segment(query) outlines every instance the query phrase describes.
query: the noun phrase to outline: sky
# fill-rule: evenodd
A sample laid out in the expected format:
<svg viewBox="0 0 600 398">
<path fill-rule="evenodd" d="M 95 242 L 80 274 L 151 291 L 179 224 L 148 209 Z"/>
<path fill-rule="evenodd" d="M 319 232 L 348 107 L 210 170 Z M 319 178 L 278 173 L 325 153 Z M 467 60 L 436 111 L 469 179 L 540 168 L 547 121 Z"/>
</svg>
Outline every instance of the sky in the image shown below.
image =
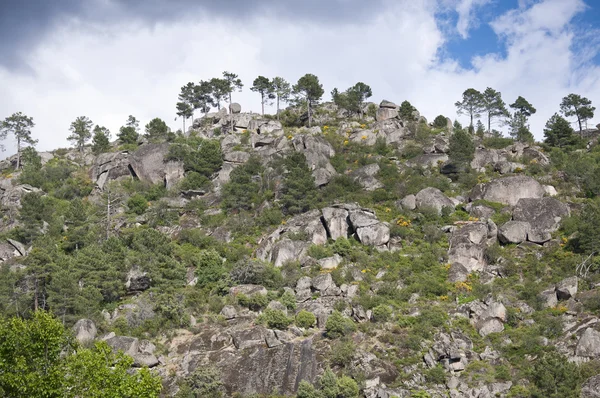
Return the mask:
<svg viewBox="0 0 600 398">
<path fill-rule="evenodd" d="M 175 0 L 1 0 L 0 9 L 0 120 L 19 111 L 34 118 L 33 137 L 39 140 L 38 151 L 68 146 L 69 125 L 77 116 L 87 116 L 96 124 L 108 127 L 115 135 L 131 113 L 144 125 L 155 116 L 164 119 L 174 131 L 181 127 L 181 119 L 175 119 L 177 97 L 183 84 L 220 77 L 223 71 L 236 72 L 245 84 L 242 92 L 234 92 L 233 99 L 246 111 L 260 112 L 260 96 L 249 89 L 256 76 L 281 76 L 294 84 L 305 73 L 317 74 L 325 90 L 325 101 L 334 87 L 344 90 L 360 80 L 373 88 L 372 102 L 409 100 L 431 122 L 439 113 L 467 124 L 468 118 L 456 114 L 455 104 L 467 88 L 499 90 L 507 103 L 512 103 L 520 94 L 539 110 L 529 121 L 536 139 L 542 140 L 544 123 L 558 110 L 561 98 L 573 92 L 587 97 L 595 104 L 600 102 L 600 0 Z M 4 156 L 14 152 L 14 143 L 7 140 Z M 590 123 L 591 127 L 600 122 L 600 106 L 597 115 Z"/>
</svg>

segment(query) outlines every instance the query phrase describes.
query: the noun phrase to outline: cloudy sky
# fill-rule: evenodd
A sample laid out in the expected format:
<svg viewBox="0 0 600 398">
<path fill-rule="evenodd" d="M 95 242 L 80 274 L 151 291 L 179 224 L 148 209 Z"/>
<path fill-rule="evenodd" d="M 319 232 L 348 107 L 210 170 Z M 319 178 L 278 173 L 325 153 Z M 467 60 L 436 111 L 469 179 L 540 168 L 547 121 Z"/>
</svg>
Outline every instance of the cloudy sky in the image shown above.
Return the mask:
<svg viewBox="0 0 600 398">
<path fill-rule="evenodd" d="M 580 93 L 600 105 L 600 2 L 596 0 L 187 0 L 1 0 L 0 9 L 0 119 L 20 110 L 33 118 L 40 151 L 67 146 L 68 125 L 78 116 L 84 115 L 115 133 L 131 113 L 145 124 L 153 117 L 161 117 L 175 130 L 182 124 L 175 120 L 175 104 L 182 84 L 220 76 L 224 70 L 238 73 L 246 87 L 233 97 L 245 110 L 260 111 L 260 97 L 248 89 L 256 75 L 281 76 L 294 83 L 305 73 L 317 74 L 324 86 L 327 100 L 333 87 L 344 89 L 360 80 L 372 86 L 375 100 L 410 101 L 430 120 L 440 113 L 456 119 L 455 103 L 467 87 L 483 90 L 489 86 L 499 90 L 508 104 L 521 94 L 539 110 L 531 119 L 532 132 L 541 140 L 544 123 L 558 109 L 561 98 L 570 93 Z M 600 109 L 592 124 L 600 122 Z M 8 142 L 7 154 L 14 150 Z"/>
</svg>

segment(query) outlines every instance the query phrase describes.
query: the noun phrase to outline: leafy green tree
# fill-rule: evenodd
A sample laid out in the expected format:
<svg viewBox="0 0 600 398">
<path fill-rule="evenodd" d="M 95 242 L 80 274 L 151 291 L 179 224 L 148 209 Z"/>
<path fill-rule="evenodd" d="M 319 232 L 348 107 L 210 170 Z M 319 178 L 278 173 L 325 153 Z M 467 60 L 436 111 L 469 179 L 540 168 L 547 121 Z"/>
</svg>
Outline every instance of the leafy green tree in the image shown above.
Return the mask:
<svg viewBox="0 0 600 398">
<path fill-rule="evenodd" d="M 258 92 L 261 96 L 262 115 L 264 115 L 264 106 L 267 101 L 275 98 L 273 82 L 267 78 L 263 76 L 258 76 L 254 81 L 250 91 Z"/>
<path fill-rule="evenodd" d="M 193 91 L 193 98 L 192 105 L 194 110 L 198 109 L 206 115 L 210 111 L 211 107 L 215 105 L 214 100 L 212 96 L 212 92 L 213 88 L 209 81 L 200 81 L 199 84 L 195 85 Z"/>
<path fill-rule="evenodd" d="M 219 141 L 215 140 L 206 140 L 194 134 L 187 138 L 180 138 L 170 145 L 167 160 L 183 161 L 184 169 L 188 174 L 187 179 L 189 175 L 194 175 L 193 179 L 197 184 L 194 188 L 200 188 L 210 183 L 210 179 L 221 167 L 223 163 L 223 157 Z"/>
<path fill-rule="evenodd" d="M 567 120 L 562 117 L 556 112 L 547 122 L 544 129 L 545 142 L 551 146 L 562 148 L 567 147 L 576 143 L 577 139 L 574 134 L 574 131 Z"/>
<path fill-rule="evenodd" d="M 520 142 L 533 142 L 534 140 L 533 134 L 529 131 L 529 125 L 527 125 L 527 117 L 523 114 L 519 112 L 514 112 L 512 116 L 508 119 L 509 133 L 514 139 Z"/>
<path fill-rule="evenodd" d="M 123 144 L 136 144 L 139 137 L 138 130 L 139 132 L 139 122 L 134 116 L 130 115 L 129 116 L 125 126 L 121 126 L 118 136 L 119 141 Z"/>
<path fill-rule="evenodd" d="M 574 246 L 577 251 L 587 254 L 600 253 L 600 203 L 596 200 L 590 201 L 584 206 L 578 221 L 576 231 L 577 233 L 575 239 L 570 242 L 570 245 Z"/>
<path fill-rule="evenodd" d="M 316 204 L 317 191 L 314 178 L 307 164 L 306 158 L 304 154 L 300 152 L 294 152 L 285 159 L 285 164 L 286 172 L 284 177 L 281 202 L 285 213 L 290 214 L 298 214 L 306 212 Z"/>
<path fill-rule="evenodd" d="M 474 124 L 473 125 L 474 119 L 480 117 L 482 112 L 485 111 L 484 97 L 477 89 L 469 88 L 463 92 L 462 97 L 462 101 L 458 101 L 454 104 L 457 108 L 457 115 L 466 115 L 470 117 L 470 129 L 473 130 Z"/>
<path fill-rule="evenodd" d="M 92 136 L 91 130 L 93 123 L 87 116 L 81 116 L 77 117 L 75 121 L 71 123 L 70 128 L 71 135 L 67 136 L 67 140 L 71 141 L 78 149 L 82 153 L 86 143 Z"/>
<path fill-rule="evenodd" d="M 351 113 L 355 113 L 362 117 L 365 99 L 372 97 L 372 91 L 369 85 L 359 82 L 342 93 L 340 93 L 335 87 L 331 94 L 334 102 L 339 108 L 345 109 Z"/>
<path fill-rule="evenodd" d="M 209 81 L 211 88 L 211 95 L 214 103 L 219 111 L 221 108 L 221 102 L 225 101 L 228 97 L 228 92 L 229 86 L 228 82 L 224 79 L 217 78 L 213 78 Z"/>
<path fill-rule="evenodd" d="M 129 211 L 134 214 L 139 215 L 143 214 L 147 210 L 148 206 L 148 202 L 144 195 L 140 194 L 141 193 L 136 193 L 130 197 L 127 201 L 127 206 Z"/>
<path fill-rule="evenodd" d="M 226 82 L 225 91 L 228 97 L 229 105 L 231 108 L 232 100 L 232 93 L 237 90 L 238 91 L 242 91 L 243 85 L 237 74 L 225 71 L 223 73 L 223 80 Z"/>
<path fill-rule="evenodd" d="M 408 101 L 406 100 L 401 103 L 401 104 L 399 108 L 399 114 L 400 118 L 404 120 L 411 121 L 414 119 L 413 112 L 418 110 Z"/>
<path fill-rule="evenodd" d="M 433 122 L 433 126 L 434 128 L 443 129 L 447 127 L 447 125 L 448 121 L 446 117 L 442 115 L 438 115 L 434 120 Z"/>
<path fill-rule="evenodd" d="M 449 143 L 449 160 L 459 166 L 468 166 L 474 157 L 475 147 L 472 137 L 464 129 L 455 127 L 454 132 L 450 138 Z"/>
<path fill-rule="evenodd" d="M 517 140 L 521 142 L 528 142 L 533 141 L 533 136 L 530 131 L 528 123 L 528 118 L 532 115 L 536 113 L 536 108 L 531 105 L 526 99 L 521 96 L 519 96 L 513 104 L 510 104 L 510 108 L 514 109 L 514 111 L 508 122 L 510 135 Z"/>
<path fill-rule="evenodd" d="M 64 383 L 68 391 L 68 397 L 110 398 L 147 398 L 158 397 L 162 388 L 160 377 L 151 373 L 146 367 L 132 373 L 133 359 L 121 352 L 115 354 L 105 342 L 98 342 L 91 348 L 85 348 L 77 350 L 76 354 L 67 357 Z"/>
<path fill-rule="evenodd" d="M 312 124 L 312 115 L 311 111 L 313 106 L 317 104 L 321 99 L 324 93 L 322 85 L 319 81 L 318 77 L 313 74 L 306 74 L 298 80 L 297 84 L 293 86 L 293 93 L 300 99 L 305 101 L 307 105 L 309 128 Z"/>
<path fill-rule="evenodd" d="M 189 104 L 186 102 L 181 101 L 176 104 L 177 113 L 176 111 L 177 116 L 181 117 L 183 121 L 183 132 L 185 132 L 185 121 L 189 118 L 193 116 L 193 107 Z"/>
<path fill-rule="evenodd" d="M 570 94 L 563 98 L 560 107 L 562 113 L 567 117 L 575 116 L 577 119 L 580 135 L 581 135 L 583 130 L 582 125 L 584 123 L 588 120 L 594 117 L 594 112 L 596 108 L 592 106 L 590 100 L 577 94 Z"/>
<path fill-rule="evenodd" d="M 145 137 L 150 141 L 158 141 L 165 140 L 170 130 L 169 128 L 163 120 L 159 118 L 153 118 L 145 127 Z"/>
<path fill-rule="evenodd" d="M 23 170 L 19 178 L 20 183 L 24 184 L 28 184 L 37 187 L 41 187 L 45 182 L 43 174 L 41 171 L 42 169 L 42 163 L 41 158 L 37 152 L 34 147 L 27 147 L 22 151 L 22 155 L 21 157 L 23 166 Z"/>
<path fill-rule="evenodd" d="M 73 350 L 74 344 L 61 323 L 45 312 L 36 311 L 30 321 L 15 317 L 8 319 L 0 319 L 0 374 L 0 391 L 7 397 L 61 397 L 64 390 L 64 378 L 65 372 L 64 363 L 59 359 L 62 351 L 68 352 Z"/>
<path fill-rule="evenodd" d="M 249 210 L 261 200 L 261 185 L 259 182 L 260 176 L 265 169 L 258 157 L 253 156 L 244 164 L 238 167 L 231 172 L 230 181 L 223 186 L 222 192 L 223 200 L 222 204 L 225 210 Z"/>
<path fill-rule="evenodd" d="M 0 123 L 0 140 L 5 140 L 8 134 L 12 134 L 17 142 L 17 163 L 16 167 L 18 170 L 21 166 L 21 160 L 22 144 L 28 144 L 33 146 L 39 142 L 31 137 L 31 130 L 35 125 L 32 117 L 29 117 L 20 112 L 17 112 L 8 117 L 1 122 Z M 0 149 L 4 150 L 4 147 L 0 145 Z"/>
<path fill-rule="evenodd" d="M 488 121 L 487 130 L 488 133 L 491 133 L 491 126 L 493 118 L 504 118 L 508 116 L 508 111 L 506 105 L 501 96 L 501 93 L 489 87 L 483 92 L 483 110 L 487 116 Z"/>
<path fill-rule="evenodd" d="M 482 120 L 478 120 L 476 124 L 475 130 L 475 134 L 480 137 L 483 137 L 486 130 L 485 127 L 481 121 Z"/>
<path fill-rule="evenodd" d="M 276 77 L 272 79 L 273 92 L 276 98 L 276 102 L 277 120 L 280 120 L 280 102 L 286 102 L 289 100 L 291 93 L 291 86 L 286 80 L 281 77 Z"/>
<path fill-rule="evenodd" d="M 149 372 L 147 368 L 131 373 L 133 359 L 122 353 L 114 354 L 109 346 L 103 342 L 97 343 L 92 349 L 80 348 L 60 322 L 48 313 L 36 310 L 30 320 L 15 317 L 7 319 L 0 318 L 0 390 L 5 397 L 21 397 L 74 398 L 78 397 L 101 398 L 127 398 L 158 397 L 162 388 L 160 377 Z"/>
<path fill-rule="evenodd" d="M 93 130 L 92 147 L 92 152 L 96 155 L 103 153 L 108 151 L 110 147 L 110 132 L 107 128 L 102 126 L 96 125 Z"/>
<path fill-rule="evenodd" d="M 222 258 L 213 248 L 209 250 L 202 250 L 193 257 L 193 264 L 196 268 L 195 273 L 198 279 L 197 286 L 202 287 L 211 286 L 223 279 L 223 276 L 227 273 Z"/>
<path fill-rule="evenodd" d="M 296 322 L 297 326 L 304 328 L 310 328 L 314 326 L 316 322 L 316 318 L 314 314 L 311 312 L 305 310 L 301 310 L 296 316 Z"/>
</svg>

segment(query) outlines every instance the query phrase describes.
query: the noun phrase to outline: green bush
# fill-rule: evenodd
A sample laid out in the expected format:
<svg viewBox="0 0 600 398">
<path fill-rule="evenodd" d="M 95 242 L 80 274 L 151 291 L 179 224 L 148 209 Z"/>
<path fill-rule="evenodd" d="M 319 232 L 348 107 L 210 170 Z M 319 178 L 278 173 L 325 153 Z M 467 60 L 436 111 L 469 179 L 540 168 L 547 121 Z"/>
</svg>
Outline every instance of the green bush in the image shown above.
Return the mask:
<svg viewBox="0 0 600 398">
<path fill-rule="evenodd" d="M 253 311 L 258 311 L 264 308 L 268 305 L 269 301 L 266 295 L 260 294 L 256 294 L 249 296 L 241 293 L 235 296 L 239 305 L 246 307 Z"/>
<path fill-rule="evenodd" d="M 314 314 L 311 312 L 305 310 L 301 310 L 296 316 L 296 325 L 299 327 L 308 329 L 314 326 L 316 322 L 316 318 Z"/>
<path fill-rule="evenodd" d="M 355 331 L 356 327 L 353 321 L 343 316 L 339 311 L 335 311 L 328 317 L 325 328 L 325 332 L 326 336 L 332 339 L 338 338 L 349 334 Z"/>
<path fill-rule="evenodd" d="M 148 207 L 148 202 L 144 195 L 140 194 L 135 194 L 129 198 L 127 201 L 128 212 L 140 215 L 146 211 Z"/>
<path fill-rule="evenodd" d="M 270 328 L 274 329 L 285 330 L 293 322 L 283 311 L 275 309 L 268 308 L 257 318 L 257 322 L 265 324 Z"/>
<path fill-rule="evenodd" d="M 294 294 L 289 291 L 285 291 L 279 300 L 282 304 L 286 306 L 286 308 L 290 310 L 294 310 L 296 307 L 296 298 Z"/>
<path fill-rule="evenodd" d="M 435 384 L 444 384 L 446 380 L 446 374 L 444 368 L 440 365 L 438 363 L 438 365 L 430 369 L 425 372 L 425 378 L 428 383 Z"/>
<path fill-rule="evenodd" d="M 330 360 L 331 364 L 337 366 L 344 367 L 350 364 L 350 363 L 354 357 L 356 351 L 356 347 L 352 340 L 342 341 L 336 342 L 331 346 Z"/>
<path fill-rule="evenodd" d="M 373 308 L 372 312 L 373 320 L 376 322 L 387 322 L 391 317 L 392 313 L 392 309 L 387 305 L 382 304 Z"/>
<path fill-rule="evenodd" d="M 445 129 L 447 126 L 447 119 L 446 117 L 442 115 L 438 115 L 434 120 L 433 123 L 433 127 L 436 128 L 441 129 Z"/>
</svg>

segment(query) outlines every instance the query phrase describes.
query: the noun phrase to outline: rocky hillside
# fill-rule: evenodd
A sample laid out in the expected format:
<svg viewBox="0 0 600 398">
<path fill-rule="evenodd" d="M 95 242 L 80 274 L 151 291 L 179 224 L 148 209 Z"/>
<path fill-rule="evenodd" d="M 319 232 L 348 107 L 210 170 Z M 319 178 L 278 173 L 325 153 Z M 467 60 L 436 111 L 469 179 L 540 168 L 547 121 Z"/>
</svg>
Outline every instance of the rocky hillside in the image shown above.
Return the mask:
<svg viewBox="0 0 600 398">
<path fill-rule="evenodd" d="M 26 150 L 23 169 L 16 171 L 16 156 L 0 162 L 1 242 L 0 312 L 5 316 L 30 317 L 33 310 L 50 310 L 84 346 L 100 340 L 132 357 L 136 368 L 148 367 L 162 378 L 162 396 L 311 397 L 600 397 L 600 277 L 599 273 L 600 215 L 598 200 L 600 151 L 593 140 L 586 149 L 560 148 L 465 131 L 458 123 L 431 124 L 415 110 L 409 119 L 400 115 L 396 104 L 384 100 L 380 105 L 368 104 L 365 117 L 354 117 L 330 103 L 316 108 L 312 128 L 300 127 L 304 116 L 292 107 L 282 113 L 281 121 L 231 108 L 196 119 L 187 132 L 124 146 L 115 141 L 105 153 L 64 149 L 43 153 Z"/>
</svg>

